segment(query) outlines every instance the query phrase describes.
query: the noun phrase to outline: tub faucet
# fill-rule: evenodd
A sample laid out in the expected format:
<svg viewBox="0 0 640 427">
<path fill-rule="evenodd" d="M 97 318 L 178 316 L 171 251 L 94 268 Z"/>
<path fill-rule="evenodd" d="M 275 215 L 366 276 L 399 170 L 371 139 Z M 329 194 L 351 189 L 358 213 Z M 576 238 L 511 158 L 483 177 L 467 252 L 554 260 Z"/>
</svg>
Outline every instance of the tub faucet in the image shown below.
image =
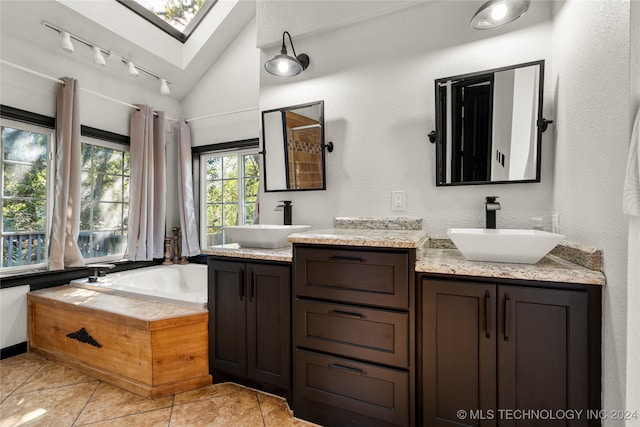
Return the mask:
<svg viewBox="0 0 640 427">
<path fill-rule="evenodd" d="M 486 229 L 496 229 L 496 211 L 501 209 L 501 204 L 495 200 L 499 197 L 497 196 L 487 196 L 485 200 L 486 224 Z"/>
<path fill-rule="evenodd" d="M 285 201 L 280 201 L 281 205 L 277 205 L 275 209 L 273 210 L 277 211 L 284 210 L 284 214 L 283 223 L 285 225 L 292 225 L 292 206 L 291 201 L 287 200 L 283 200 Z"/>
<path fill-rule="evenodd" d="M 88 264 L 85 266 L 93 270 L 93 274 L 88 277 L 88 282 L 93 283 L 97 282 L 99 277 L 104 276 L 104 271 L 108 269 L 112 269 L 116 267 L 114 264 L 97 263 L 93 264 Z"/>
</svg>

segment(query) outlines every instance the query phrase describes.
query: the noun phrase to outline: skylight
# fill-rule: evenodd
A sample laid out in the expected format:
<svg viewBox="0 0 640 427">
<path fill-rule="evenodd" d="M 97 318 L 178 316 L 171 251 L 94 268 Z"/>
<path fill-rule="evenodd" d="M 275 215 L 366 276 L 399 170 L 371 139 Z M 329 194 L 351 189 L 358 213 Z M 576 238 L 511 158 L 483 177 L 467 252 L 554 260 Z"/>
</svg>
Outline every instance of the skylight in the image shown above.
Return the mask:
<svg viewBox="0 0 640 427">
<path fill-rule="evenodd" d="M 120 3 L 180 41 L 185 42 L 196 27 L 209 10 L 210 10 L 217 0 L 116 0 Z"/>
</svg>

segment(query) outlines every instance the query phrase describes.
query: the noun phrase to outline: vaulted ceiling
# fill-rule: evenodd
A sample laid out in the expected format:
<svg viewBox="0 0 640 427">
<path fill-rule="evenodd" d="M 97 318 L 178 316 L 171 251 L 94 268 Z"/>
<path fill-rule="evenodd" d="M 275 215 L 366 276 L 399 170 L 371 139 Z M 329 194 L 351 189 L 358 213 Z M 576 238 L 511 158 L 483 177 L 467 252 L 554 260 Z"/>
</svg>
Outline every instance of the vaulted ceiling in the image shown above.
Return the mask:
<svg viewBox="0 0 640 427">
<path fill-rule="evenodd" d="M 255 16 L 255 0 L 219 0 L 185 43 L 181 43 L 127 8 L 114 0 L 46 0 L 42 1 L 0 0 L 0 27 L 3 35 L 8 35 L 24 43 L 25 48 L 32 47 L 36 55 L 39 48 L 54 51 L 58 48 L 59 38 L 56 32 L 42 25 L 43 20 L 113 53 L 107 61 L 107 66 L 99 71 L 122 76 L 126 71 L 119 58 L 129 60 L 171 81 L 171 97 L 181 100 L 197 83 L 240 32 Z M 92 58 L 90 49 L 76 48 L 74 55 L 79 61 L 90 62 Z"/>
</svg>

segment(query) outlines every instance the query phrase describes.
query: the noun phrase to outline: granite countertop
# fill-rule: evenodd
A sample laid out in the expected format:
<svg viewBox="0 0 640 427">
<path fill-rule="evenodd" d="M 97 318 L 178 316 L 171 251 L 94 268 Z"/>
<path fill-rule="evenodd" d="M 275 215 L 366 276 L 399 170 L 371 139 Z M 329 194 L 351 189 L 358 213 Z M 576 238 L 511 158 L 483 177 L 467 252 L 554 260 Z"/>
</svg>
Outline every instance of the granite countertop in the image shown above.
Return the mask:
<svg viewBox="0 0 640 427">
<path fill-rule="evenodd" d="M 265 260 L 287 262 L 292 262 L 292 249 L 291 244 L 285 247 L 272 249 L 243 247 L 235 243 L 222 245 L 212 246 L 202 250 L 203 254 L 210 255 L 232 257 L 259 260 Z"/>
<path fill-rule="evenodd" d="M 362 217 L 336 217 L 333 228 L 291 234 L 288 238 L 290 243 L 351 246 L 357 247 L 400 248 L 416 249 L 416 272 L 482 277 L 583 284 L 605 285 L 605 277 L 602 271 L 602 251 L 597 249 L 569 242 L 563 242 L 536 264 L 519 264 L 467 261 L 446 236 L 429 235 L 422 227 L 422 219 L 411 217 L 394 217 L 384 218 Z M 292 262 L 292 246 L 276 249 L 243 248 L 236 244 L 208 247 L 203 253 L 210 255 Z"/>
<path fill-rule="evenodd" d="M 86 307 L 150 322 L 155 321 L 207 312 L 207 310 L 201 310 L 168 303 L 153 301 L 145 299 L 121 296 L 65 285 L 57 287 L 44 289 L 30 292 L 34 295 L 78 306 Z"/>
<path fill-rule="evenodd" d="M 401 230 L 379 229 L 358 229 L 333 228 L 321 230 L 313 230 L 301 233 L 295 233 L 289 236 L 288 240 L 293 243 L 321 244 L 328 245 L 363 246 L 377 247 L 398 248 L 422 248 L 428 239 L 428 235 L 426 231 L 422 230 Z"/>
<path fill-rule="evenodd" d="M 601 271 L 593 270 L 552 254 L 546 256 L 536 264 L 524 264 L 502 263 L 467 261 L 457 249 L 427 248 L 422 259 L 416 263 L 416 272 L 436 273 L 465 276 L 512 279 L 566 283 L 605 285 L 605 276 Z"/>
</svg>

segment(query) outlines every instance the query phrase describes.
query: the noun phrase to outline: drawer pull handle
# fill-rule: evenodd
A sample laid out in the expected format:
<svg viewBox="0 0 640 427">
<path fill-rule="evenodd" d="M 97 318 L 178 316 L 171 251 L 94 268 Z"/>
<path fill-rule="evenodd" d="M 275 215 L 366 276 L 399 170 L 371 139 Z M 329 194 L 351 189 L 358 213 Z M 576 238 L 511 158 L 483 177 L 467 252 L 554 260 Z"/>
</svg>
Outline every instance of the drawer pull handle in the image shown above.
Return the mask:
<svg viewBox="0 0 640 427">
<path fill-rule="evenodd" d="M 366 316 L 364 314 L 353 312 L 338 310 L 330 310 L 329 309 L 328 314 L 334 314 L 341 315 L 363 319 L 366 319 Z"/>
<path fill-rule="evenodd" d="M 350 367 L 338 364 L 330 363 L 328 366 L 331 368 L 339 369 L 344 370 L 362 375 L 367 375 L 366 371 L 362 370 L 362 369 Z"/>
<path fill-rule="evenodd" d="M 70 333 L 66 334 L 67 337 L 98 348 L 103 346 L 98 342 L 88 333 L 84 327 L 82 328 L 75 332 Z"/>
<path fill-rule="evenodd" d="M 508 342 L 511 332 L 511 304 L 510 297 L 509 293 L 505 293 L 504 297 L 505 313 L 504 340 Z"/>
<path fill-rule="evenodd" d="M 341 260 L 346 261 L 350 261 L 365 262 L 365 259 L 358 257 L 345 256 L 333 255 L 335 256 L 331 256 L 330 255 L 329 260 L 335 261 L 334 260 L 340 261 Z"/>
</svg>

